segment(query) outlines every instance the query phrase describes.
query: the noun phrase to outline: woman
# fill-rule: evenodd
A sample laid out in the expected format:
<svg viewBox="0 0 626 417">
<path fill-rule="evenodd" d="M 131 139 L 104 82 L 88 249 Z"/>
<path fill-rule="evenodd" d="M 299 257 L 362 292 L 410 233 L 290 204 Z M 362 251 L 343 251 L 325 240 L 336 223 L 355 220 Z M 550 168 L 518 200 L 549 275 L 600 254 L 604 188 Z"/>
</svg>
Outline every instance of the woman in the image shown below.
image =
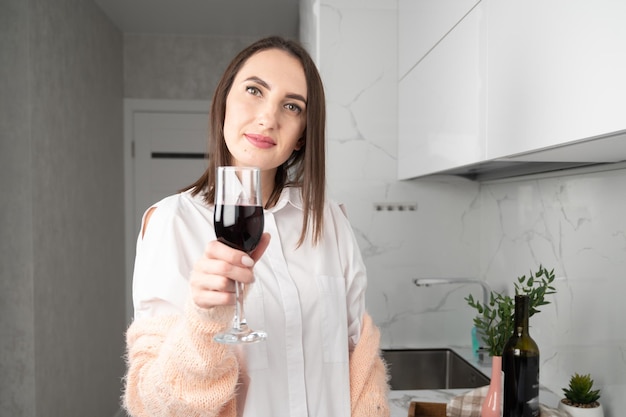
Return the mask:
<svg viewBox="0 0 626 417">
<path fill-rule="evenodd" d="M 275 36 L 257 41 L 235 57 L 221 79 L 212 102 L 208 169 L 198 181 L 178 194 L 158 202 L 146 212 L 138 241 L 133 288 L 135 319 L 127 333 L 128 360 L 124 404 L 131 416 L 240 416 L 295 417 L 388 416 L 386 368 L 379 355 L 379 333 L 363 307 L 367 274 L 349 223 L 338 205 L 325 199 L 324 140 L 325 106 L 322 82 L 310 56 L 296 43 Z M 216 165 L 260 166 L 266 231 L 254 252 L 249 255 L 216 241 L 212 226 L 215 170 Z M 234 312 L 234 280 L 247 284 L 246 317 L 251 327 L 266 330 L 269 338 L 261 343 L 239 346 L 216 344 L 212 336 L 228 327 Z"/>
</svg>

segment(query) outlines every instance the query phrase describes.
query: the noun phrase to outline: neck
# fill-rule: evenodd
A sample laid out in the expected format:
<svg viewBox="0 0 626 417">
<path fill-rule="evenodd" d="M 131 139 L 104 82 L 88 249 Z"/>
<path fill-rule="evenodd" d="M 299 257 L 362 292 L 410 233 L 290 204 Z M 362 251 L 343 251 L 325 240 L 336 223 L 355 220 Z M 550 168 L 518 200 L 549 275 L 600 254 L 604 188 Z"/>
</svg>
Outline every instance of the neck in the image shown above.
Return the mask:
<svg viewBox="0 0 626 417">
<path fill-rule="evenodd" d="M 263 206 L 266 207 L 268 202 L 271 195 L 274 190 L 275 185 L 275 181 L 276 169 L 269 170 L 262 170 L 261 174 L 262 194 Z"/>
</svg>

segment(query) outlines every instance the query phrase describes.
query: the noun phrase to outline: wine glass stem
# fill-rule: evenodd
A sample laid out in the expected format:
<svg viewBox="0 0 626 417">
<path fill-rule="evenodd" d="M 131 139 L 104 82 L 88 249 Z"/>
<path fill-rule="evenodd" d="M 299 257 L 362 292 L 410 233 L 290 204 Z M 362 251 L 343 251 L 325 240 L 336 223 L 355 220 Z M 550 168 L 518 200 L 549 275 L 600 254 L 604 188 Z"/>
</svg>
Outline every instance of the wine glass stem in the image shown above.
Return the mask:
<svg viewBox="0 0 626 417">
<path fill-rule="evenodd" d="M 242 331 L 246 325 L 246 320 L 244 314 L 243 302 L 244 288 L 244 284 L 236 282 L 235 287 L 236 305 L 234 321 L 233 327 L 238 331 Z"/>
</svg>

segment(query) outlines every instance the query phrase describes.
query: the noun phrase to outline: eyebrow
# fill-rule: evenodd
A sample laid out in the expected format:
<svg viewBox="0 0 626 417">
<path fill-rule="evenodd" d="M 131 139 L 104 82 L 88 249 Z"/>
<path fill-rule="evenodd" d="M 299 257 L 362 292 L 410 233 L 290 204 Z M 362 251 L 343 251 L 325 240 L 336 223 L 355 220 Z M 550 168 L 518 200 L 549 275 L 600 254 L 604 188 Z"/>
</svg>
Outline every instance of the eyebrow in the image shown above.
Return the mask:
<svg viewBox="0 0 626 417">
<path fill-rule="evenodd" d="M 258 77 L 254 76 L 253 76 L 246 79 L 244 80 L 247 81 L 252 81 L 257 83 L 269 90 L 271 90 L 271 87 L 265 81 Z M 294 93 L 289 93 L 285 96 L 288 98 L 294 99 L 298 100 L 302 102 L 306 105 L 307 101 L 302 95 Z"/>
</svg>

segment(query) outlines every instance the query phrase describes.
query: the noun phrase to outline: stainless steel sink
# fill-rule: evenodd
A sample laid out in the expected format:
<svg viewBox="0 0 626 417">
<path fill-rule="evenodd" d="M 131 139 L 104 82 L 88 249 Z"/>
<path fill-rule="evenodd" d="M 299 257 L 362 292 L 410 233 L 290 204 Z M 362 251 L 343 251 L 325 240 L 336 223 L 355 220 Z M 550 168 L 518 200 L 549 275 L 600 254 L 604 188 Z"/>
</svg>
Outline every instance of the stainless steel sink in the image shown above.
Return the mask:
<svg viewBox="0 0 626 417">
<path fill-rule="evenodd" d="M 450 389 L 473 388 L 488 385 L 490 381 L 484 374 L 460 356 L 450 349 L 408 349 L 404 350 L 382 350 L 382 355 L 389 368 L 391 390 L 438 389 Z"/>
</svg>

